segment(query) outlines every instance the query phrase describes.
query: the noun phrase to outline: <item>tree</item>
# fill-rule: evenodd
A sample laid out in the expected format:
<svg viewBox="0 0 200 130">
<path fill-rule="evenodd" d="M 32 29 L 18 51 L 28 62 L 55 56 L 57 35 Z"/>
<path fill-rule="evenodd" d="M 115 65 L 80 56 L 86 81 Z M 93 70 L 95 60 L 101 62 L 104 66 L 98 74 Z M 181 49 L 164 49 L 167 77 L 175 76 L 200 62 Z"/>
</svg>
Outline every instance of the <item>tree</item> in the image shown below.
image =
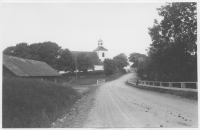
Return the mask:
<svg viewBox="0 0 200 130">
<path fill-rule="evenodd" d="M 134 52 L 135 53 L 131 53 L 128 59 L 129 59 L 129 62 L 133 62 L 132 68 L 133 67 L 135 67 L 139 69 L 144 69 L 145 64 L 146 62 L 145 61 L 147 60 L 147 56 L 144 54 L 142 54 Z"/>
<path fill-rule="evenodd" d="M 65 72 L 69 71 L 71 72 L 75 70 L 75 66 L 74 59 L 71 53 L 68 49 L 63 49 L 65 50 L 61 49 L 59 53 L 59 57 L 57 59 L 57 69 L 61 71 L 67 71 Z"/>
<path fill-rule="evenodd" d="M 158 14 L 164 18 L 159 24 L 155 19 L 153 28 L 149 28 L 149 33 L 152 39 L 152 43 L 149 48 L 148 55 L 151 59 L 150 64 L 152 68 L 151 73 L 154 73 L 154 77 L 158 80 L 165 81 L 187 81 L 191 80 L 192 73 L 197 70 L 197 16 L 196 3 L 189 2 L 185 3 L 184 1 L 180 3 L 168 3 L 160 8 L 158 8 Z"/>
<path fill-rule="evenodd" d="M 77 69 L 80 71 L 86 72 L 90 69 L 94 69 L 94 64 L 93 66 L 92 62 L 90 58 L 86 56 L 86 53 L 79 53 L 77 57 L 76 56 L 77 64 Z"/>
<path fill-rule="evenodd" d="M 57 67 L 57 59 L 59 56 L 59 52 L 61 48 L 62 47 L 58 46 L 59 45 L 53 42 L 47 41 L 49 42 L 46 42 L 34 44 L 30 46 L 31 50 L 31 55 L 33 59 L 46 62 L 48 64 L 52 67 L 56 69 Z"/>
<path fill-rule="evenodd" d="M 59 55 L 59 50 L 60 52 L 61 47 L 59 47 L 56 43 L 52 42 L 48 41 L 50 42 L 36 43 L 29 45 L 26 43 L 20 43 L 15 46 L 9 47 L 5 49 L 3 53 L 7 55 L 9 55 L 17 57 L 29 59 L 42 61 L 47 63 L 48 64 L 52 67 L 56 69 L 57 67 L 57 59 Z"/>
<path fill-rule="evenodd" d="M 127 57 L 124 53 L 122 53 L 118 55 L 114 57 L 113 56 L 113 60 L 115 60 L 117 64 L 117 68 L 120 69 L 122 69 L 128 65 L 129 65 Z"/>
<path fill-rule="evenodd" d="M 29 47 L 27 43 L 20 43 L 15 46 L 7 47 L 3 52 L 4 54 L 17 57 L 24 58 L 30 58 L 31 57 L 29 53 L 30 49 L 29 51 Z"/>
<path fill-rule="evenodd" d="M 103 63 L 104 65 L 104 71 L 105 75 L 109 76 L 110 75 L 114 74 L 117 69 L 117 64 L 115 60 L 109 59 L 105 59 Z"/>
</svg>

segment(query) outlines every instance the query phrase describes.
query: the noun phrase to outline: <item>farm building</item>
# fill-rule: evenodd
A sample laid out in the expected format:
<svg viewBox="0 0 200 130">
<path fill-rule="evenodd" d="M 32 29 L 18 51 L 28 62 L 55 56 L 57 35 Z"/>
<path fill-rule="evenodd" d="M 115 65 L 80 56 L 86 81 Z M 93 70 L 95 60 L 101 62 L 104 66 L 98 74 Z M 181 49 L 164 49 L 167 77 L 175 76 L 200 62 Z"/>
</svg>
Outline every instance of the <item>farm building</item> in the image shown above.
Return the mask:
<svg viewBox="0 0 200 130">
<path fill-rule="evenodd" d="M 55 70 L 50 66 L 47 63 L 39 61 L 26 59 L 16 57 L 5 55 L 3 55 L 3 76 L 9 76 L 25 78 L 35 78 L 43 80 L 54 81 L 52 82 L 57 82 L 57 80 L 61 75 Z"/>
</svg>

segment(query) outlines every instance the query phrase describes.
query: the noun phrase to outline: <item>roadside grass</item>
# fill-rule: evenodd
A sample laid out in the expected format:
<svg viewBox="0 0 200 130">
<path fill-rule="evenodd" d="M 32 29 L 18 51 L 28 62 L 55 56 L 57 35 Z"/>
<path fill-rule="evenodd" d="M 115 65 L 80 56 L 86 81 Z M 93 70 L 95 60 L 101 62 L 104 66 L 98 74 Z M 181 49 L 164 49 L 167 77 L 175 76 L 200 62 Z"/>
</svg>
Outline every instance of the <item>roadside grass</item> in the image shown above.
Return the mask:
<svg viewBox="0 0 200 130">
<path fill-rule="evenodd" d="M 50 124 L 63 114 L 67 110 L 80 98 L 80 94 L 70 87 L 60 85 L 46 81 L 42 81 L 35 79 L 25 79 L 19 78 L 3 77 L 3 88 L 2 92 L 3 92 L 2 115 L 3 120 L 2 121 L 2 128 L 37 128 L 46 127 L 44 128 L 50 127 Z"/>
<path fill-rule="evenodd" d="M 102 79 L 105 77 L 78 77 L 76 81 L 75 79 L 71 84 L 72 85 L 83 85 L 96 84 L 98 79 Z"/>
<path fill-rule="evenodd" d="M 125 74 L 119 74 L 117 75 L 112 76 L 108 77 L 110 76 L 98 77 L 82 77 L 77 79 L 77 82 L 76 80 L 71 83 L 70 86 L 74 89 L 82 95 L 80 96 L 88 94 L 92 92 L 102 84 L 97 84 L 97 80 L 101 79 L 105 79 L 106 82 L 114 80 L 119 78 Z"/>
<path fill-rule="evenodd" d="M 116 74 L 118 75 L 109 76 L 105 76 L 101 77 L 103 76 L 99 77 L 78 77 L 76 81 L 75 79 L 71 84 L 72 86 L 75 85 L 87 85 L 96 84 L 97 82 L 97 80 L 104 79 L 105 79 L 106 83 L 108 81 L 116 80 L 115 79 L 119 78 L 125 74 Z"/>
<path fill-rule="evenodd" d="M 152 91 L 156 92 L 169 94 L 179 96 L 185 98 L 191 99 L 194 100 L 198 100 L 198 92 L 185 91 L 177 90 L 173 90 L 161 88 L 148 87 L 137 85 L 135 85 L 128 83 L 128 81 L 125 83 L 131 86 L 135 87 L 139 89 L 150 91 Z"/>
</svg>

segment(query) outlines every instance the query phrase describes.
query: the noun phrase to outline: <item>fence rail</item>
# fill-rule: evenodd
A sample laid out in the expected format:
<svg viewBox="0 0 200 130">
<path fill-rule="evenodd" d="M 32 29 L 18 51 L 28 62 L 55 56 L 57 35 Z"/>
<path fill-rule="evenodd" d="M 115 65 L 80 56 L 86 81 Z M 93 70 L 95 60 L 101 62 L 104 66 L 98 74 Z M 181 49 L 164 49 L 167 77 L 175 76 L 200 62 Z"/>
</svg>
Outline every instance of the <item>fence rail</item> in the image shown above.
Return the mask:
<svg viewBox="0 0 200 130">
<path fill-rule="evenodd" d="M 105 79 L 99 79 L 98 81 L 97 79 L 97 84 L 103 82 L 105 82 Z"/>
<path fill-rule="evenodd" d="M 152 81 L 146 81 L 142 80 L 141 82 L 140 80 L 140 84 L 154 86 L 163 87 L 167 87 L 171 88 L 169 87 L 176 88 L 185 88 L 194 89 L 198 89 L 198 83 L 196 82 L 166 82 Z M 133 83 L 133 82 L 136 80 L 132 79 L 129 81 Z"/>
</svg>

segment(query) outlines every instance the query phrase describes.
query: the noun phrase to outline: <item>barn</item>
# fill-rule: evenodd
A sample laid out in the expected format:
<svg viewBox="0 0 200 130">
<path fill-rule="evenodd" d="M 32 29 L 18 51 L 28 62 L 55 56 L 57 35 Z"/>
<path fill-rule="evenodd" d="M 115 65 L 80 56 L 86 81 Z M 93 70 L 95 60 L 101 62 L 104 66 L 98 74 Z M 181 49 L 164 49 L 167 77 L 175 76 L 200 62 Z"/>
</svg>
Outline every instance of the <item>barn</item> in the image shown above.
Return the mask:
<svg viewBox="0 0 200 130">
<path fill-rule="evenodd" d="M 3 55 L 3 76 L 8 76 L 24 78 L 35 78 L 43 80 L 49 80 L 47 81 L 57 82 L 57 80 L 61 75 L 54 69 L 46 63 L 44 62 L 33 60 L 25 59 L 11 56 L 5 55 Z"/>
</svg>

